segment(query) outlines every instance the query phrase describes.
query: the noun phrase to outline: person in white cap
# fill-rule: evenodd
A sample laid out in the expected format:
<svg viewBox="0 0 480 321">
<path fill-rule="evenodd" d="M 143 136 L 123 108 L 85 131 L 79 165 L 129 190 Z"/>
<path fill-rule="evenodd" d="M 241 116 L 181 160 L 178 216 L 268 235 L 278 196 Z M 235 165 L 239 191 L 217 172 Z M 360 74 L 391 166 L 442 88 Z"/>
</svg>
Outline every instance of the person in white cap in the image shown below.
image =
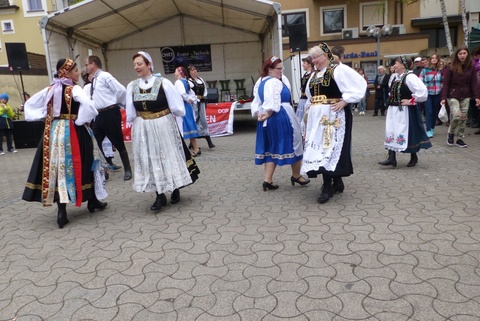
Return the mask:
<svg viewBox="0 0 480 321">
<path fill-rule="evenodd" d="M 413 73 L 418 77 L 423 69 L 424 69 L 422 62 L 422 58 L 421 57 L 417 57 L 416 59 L 415 57 L 414 64 Z"/>
<path fill-rule="evenodd" d="M 180 193 L 179 189 L 195 182 L 200 172 L 181 135 L 175 116 L 181 117 L 185 115 L 185 109 L 181 94 L 169 80 L 153 73 L 153 62 L 151 57 L 148 53 L 141 51 L 133 56 L 133 67 L 139 78 L 129 83 L 127 87 L 126 100 L 126 106 L 127 122 L 132 122 L 132 149 L 134 160 L 134 182 L 133 187 L 136 192 L 156 192 L 156 200 L 150 208 L 153 211 L 159 211 L 167 202 L 165 192 L 171 193 L 170 203 L 174 204 L 180 202 Z"/>
</svg>

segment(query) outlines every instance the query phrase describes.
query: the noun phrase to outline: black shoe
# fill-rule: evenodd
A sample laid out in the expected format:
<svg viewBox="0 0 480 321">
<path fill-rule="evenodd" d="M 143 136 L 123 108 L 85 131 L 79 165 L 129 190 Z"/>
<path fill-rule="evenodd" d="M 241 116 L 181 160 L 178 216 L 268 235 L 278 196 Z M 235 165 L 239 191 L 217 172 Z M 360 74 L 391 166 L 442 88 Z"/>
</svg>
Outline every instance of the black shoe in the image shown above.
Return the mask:
<svg viewBox="0 0 480 321">
<path fill-rule="evenodd" d="M 480 135 L 480 130 L 477 131 L 473 133 L 476 135 Z"/>
<path fill-rule="evenodd" d="M 462 139 L 458 139 L 456 142 L 456 145 L 461 148 L 466 148 L 467 146 L 467 144 L 463 142 L 463 140 Z"/>
<path fill-rule="evenodd" d="M 447 145 L 452 146 L 454 145 L 454 134 L 448 134 L 447 137 L 447 142 L 446 140 Z"/>
<path fill-rule="evenodd" d="M 180 193 L 179 189 L 175 189 L 171 195 L 170 203 L 173 204 L 175 204 L 179 202 L 180 200 Z"/>
<path fill-rule="evenodd" d="M 341 193 L 343 193 L 345 187 L 343 183 L 343 181 L 341 177 L 336 177 L 333 179 L 332 190 L 332 194 Z"/>
<path fill-rule="evenodd" d="M 277 185 L 273 185 L 272 183 L 274 182 L 270 183 L 267 183 L 269 182 L 264 181 L 262 185 L 263 189 L 263 191 L 271 190 L 275 190 L 279 188 L 279 186 Z"/>
<path fill-rule="evenodd" d="M 385 160 L 377 163 L 384 166 L 391 166 L 395 167 L 397 166 L 396 155 L 394 151 L 389 150 L 388 153 L 388 158 Z"/>
<path fill-rule="evenodd" d="M 88 202 L 87 207 L 90 213 L 92 213 L 96 210 L 94 209 L 103 210 L 107 207 L 108 203 L 106 202 L 102 202 L 97 199 L 93 199 L 95 200 L 88 200 Z"/>
<path fill-rule="evenodd" d="M 291 175 L 291 180 L 292 186 L 294 186 L 296 182 L 297 183 L 302 186 L 306 185 L 311 182 L 310 181 L 309 179 L 306 179 L 301 176 L 297 178 L 296 178 L 292 176 Z M 299 180 L 302 179 L 303 179 L 303 181 Z"/>
<path fill-rule="evenodd" d="M 60 229 L 63 229 L 64 226 L 69 223 L 68 218 L 67 220 L 66 205 L 65 203 L 59 203 L 58 206 L 57 219 L 57 223 Z"/>
<path fill-rule="evenodd" d="M 412 153 L 411 156 L 411 158 L 408 164 L 407 163 L 407 167 L 413 167 L 417 164 L 418 160 L 418 157 L 416 153 Z"/>
<path fill-rule="evenodd" d="M 192 155 L 194 157 L 202 155 L 201 154 L 201 149 L 199 148 L 197 152 L 194 152 L 193 150 Z"/>
<path fill-rule="evenodd" d="M 210 137 L 211 136 L 205 136 L 205 138 L 208 144 L 208 147 L 211 149 L 216 147 L 213 143 Z"/>
<path fill-rule="evenodd" d="M 381 116 L 385 116 L 385 113 L 381 113 Z"/>
<path fill-rule="evenodd" d="M 129 180 L 132 178 L 132 174 L 131 170 L 125 170 L 124 179 L 124 181 Z"/>
<path fill-rule="evenodd" d="M 373 117 L 378 116 L 378 113 L 375 113 L 371 116 Z"/>
<path fill-rule="evenodd" d="M 322 204 L 328 202 L 328 201 L 332 196 L 333 198 L 333 191 L 330 185 L 330 188 L 327 188 L 323 187 L 323 189 L 320 195 L 317 199 L 317 202 Z"/>
<path fill-rule="evenodd" d="M 150 209 L 153 211 L 157 211 L 161 210 L 162 207 L 167 204 L 167 200 L 165 195 L 164 193 L 160 194 L 157 193 L 156 199 L 154 203 L 151 207 Z"/>
</svg>

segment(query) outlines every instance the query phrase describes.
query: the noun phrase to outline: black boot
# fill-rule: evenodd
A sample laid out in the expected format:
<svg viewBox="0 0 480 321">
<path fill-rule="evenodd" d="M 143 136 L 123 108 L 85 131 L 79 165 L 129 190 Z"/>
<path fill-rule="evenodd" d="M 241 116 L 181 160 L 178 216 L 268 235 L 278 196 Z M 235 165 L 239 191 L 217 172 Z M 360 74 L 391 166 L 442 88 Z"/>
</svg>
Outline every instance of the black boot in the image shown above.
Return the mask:
<svg viewBox="0 0 480 321">
<path fill-rule="evenodd" d="M 161 210 L 162 207 L 167 204 L 167 200 L 165 195 L 164 193 L 160 194 L 159 195 L 157 191 L 156 195 L 156 199 L 154 203 L 151 207 L 150 209 L 153 211 L 157 211 Z"/>
<path fill-rule="evenodd" d="M 107 202 L 102 202 L 97 199 L 95 195 L 93 195 L 93 199 L 89 200 L 88 199 L 87 207 L 90 213 L 92 213 L 96 210 L 94 209 L 102 210 L 106 208 L 108 204 Z"/>
<path fill-rule="evenodd" d="M 126 150 L 122 152 L 120 152 L 120 156 L 125 170 L 124 179 L 125 180 L 130 180 L 132 177 L 132 175 L 130 163 L 128 153 Z"/>
<path fill-rule="evenodd" d="M 170 202 L 171 204 L 175 204 L 179 202 L 180 200 L 180 193 L 179 189 L 175 189 L 171 195 L 171 199 Z"/>
<path fill-rule="evenodd" d="M 57 203 L 58 207 L 57 218 L 57 223 L 60 229 L 64 229 L 62 228 L 69 222 L 67 218 L 66 205 L 65 203 Z"/>
<path fill-rule="evenodd" d="M 388 150 L 388 158 L 385 160 L 377 163 L 384 166 L 387 166 L 391 165 L 394 167 L 396 167 L 397 166 L 396 155 L 395 151 Z"/>
<path fill-rule="evenodd" d="M 211 136 L 204 136 L 204 137 L 206 140 L 208 144 L 208 146 L 211 150 L 211 148 L 215 148 L 215 146 L 212 141 L 210 137 Z"/>
<path fill-rule="evenodd" d="M 416 153 L 411 153 L 411 157 L 409 163 L 408 162 L 407 167 L 414 167 L 418 161 L 418 157 Z"/>
<path fill-rule="evenodd" d="M 339 193 L 343 193 L 344 189 L 344 185 L 343 182 L 342 177 L 334 177 L 333 180 L 332 189 L 332 193 L 334 194 Z"/>
<path fill-rule="evenodd" d="M 318 202 L 322 204 L 328 202 L 328 201 L 333 195 L 332 182 L 332 178 L 325 175 L 323 175 L 323 177 L 324 183 L 322 187 L 322 191 L 320 195 L 317 199 L 317 203 Z"/>
</svg>

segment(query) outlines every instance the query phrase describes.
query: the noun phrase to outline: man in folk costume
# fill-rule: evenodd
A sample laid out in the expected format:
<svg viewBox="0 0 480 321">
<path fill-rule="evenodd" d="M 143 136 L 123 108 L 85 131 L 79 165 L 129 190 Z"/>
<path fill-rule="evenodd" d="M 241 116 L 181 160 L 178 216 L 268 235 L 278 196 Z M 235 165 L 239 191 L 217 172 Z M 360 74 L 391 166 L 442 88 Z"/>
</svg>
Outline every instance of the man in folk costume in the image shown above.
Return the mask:
<svg viewBox="0 0 480 321">
<path fill-rule="evenodd" d="M 310 49 L 309 53 L 316 68 L 307 84 L 306 92 L 308 99 L 306 108 L 308 113 L 307 117 L 304 159 L 301 172 L 306 174 L 310 177 L 315 177 L 321 173 L 323 177 L 323 184 L 322 191 L 317 201 L 324 204 L 336 193 L 342 193 L 344 189 L 342 178 L 353 174 L 353 167 L 351 159 L 352 119 L 352 112 L 349 104 L 357 102 L 362 99 L 365 94 L 367 85 L 362 76 L 345 64 L 332 64 L 334 56 L 326 43 L 322 43 Z"/>
</svg>

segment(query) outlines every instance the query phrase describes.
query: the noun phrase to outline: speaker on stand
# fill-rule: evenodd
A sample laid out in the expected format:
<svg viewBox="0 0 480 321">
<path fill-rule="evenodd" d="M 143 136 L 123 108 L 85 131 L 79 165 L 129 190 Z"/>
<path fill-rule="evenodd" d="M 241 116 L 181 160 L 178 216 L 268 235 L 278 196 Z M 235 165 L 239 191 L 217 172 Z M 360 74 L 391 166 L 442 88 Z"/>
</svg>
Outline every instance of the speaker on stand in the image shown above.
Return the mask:
<svg viewBox="0 0 480 321">
<path fill-rule="evenodd" d="M 22 91 L 21 99 L 24 104 L 25 102 L 23 93 L 25 92 L 22 74 L 22 70 L 30 70 L 29 65 L 26 47 L 25 43 L 5 43 L 9 68 L 12 72 L 14 71 L 18 71 L 20 76 Z"/>
<path fill-rule="evenodd" d="M 298 52 L 299 68 L 299 78 L 302 79 L 302 68 L 301 51 L 307 51 L 308 49 L 306 24 L 293 24 L 288 26 L 289 32 L 289 40 L 290 52 L 295 53 L 293 52 Z"/>
</svg>

